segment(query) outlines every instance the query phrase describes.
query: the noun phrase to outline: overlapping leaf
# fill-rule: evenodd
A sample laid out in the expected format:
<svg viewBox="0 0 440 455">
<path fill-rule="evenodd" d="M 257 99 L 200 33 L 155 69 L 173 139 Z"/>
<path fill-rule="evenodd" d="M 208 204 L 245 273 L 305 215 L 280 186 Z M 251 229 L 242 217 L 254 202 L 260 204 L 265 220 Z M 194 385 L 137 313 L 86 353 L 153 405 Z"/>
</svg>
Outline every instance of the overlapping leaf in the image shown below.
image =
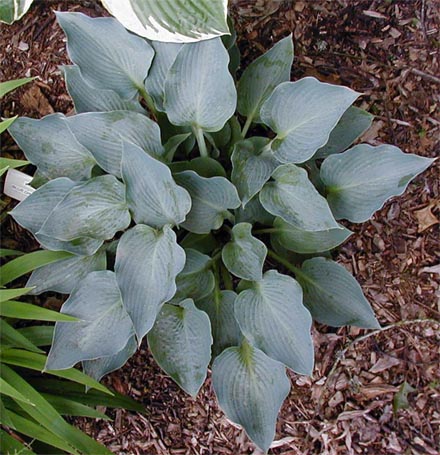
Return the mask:
<svg viewBox="0 0 440 455">
<path fill-rule="evenodd" d="M 302 254 L 310 254 L 327 251 L 332 249 L 343 243 L 353 233 L 341 225 L 337 228 L 333 228 L 321 231 L 306 231 L 289 224 L 280 218 L 275 218 L 274 227 L 271 231 L 271 236 L 276 237 L 280 244 L 287 249 Z"/>
<path fill-rule="evenodd" d="M 236 105 L 237 96 L 234 81 L 228 69 L 229 56 L 219 37 L 211 40 L 183 46 L 169 70 L 165 85 L 165 100 L 164 107 L 171 123 L 180 126 L 188 126 L 206 131 L 219 131 L 234 113 Z"/>
<path fill-rule="evenodd" d="M 42 234 L 37 234 L 49 216 L 55 208 L 75 186 L 74 182 L 67 178 L 58 178 L 45 184 L 19 204 L 10 213 L 19 224 L 33 233 L 37 240 L 47 249 L 58 251 L 66 251 L 80 255 L 91 255 L 95 253 L 104 241 L 86 237 L 80 238 L 70 242 L 61 241 Z"/>
<path fill-rule="evenodd" d="M 301 163 L 311 158 L 318 149 L 327 143 L 331 132 L 348 107 L 355 101 L 359 94 L 347 88 L 323 83 L 312 77 L 307 77 L 295 82 L 285 82 L 277 86 L 261 108 L 261 120 L 278 134 L 272 144 L 276 158 L 285 163 Z"/>
<path fill-rule="evenodd" d="M 124 100 L 119 94 L 113 90 L 107 89 L 100 89 L 92 86 L 83 78 L 80 70 L 77 65 L 68 65 L 60 67 L 64 74 L 67 90 L 72 98 L 77 113 L 94 112 L 103 112 L 119 110 L 128 110 L 143 113 L 145 112 L 138 101 L 134 100 Z"/>
<path fill-rule="evenodd" d="M 261 106 L 270 95 L 277 85 L 283 82 L 290 80 L 290 74 L 293 61 L 294 52 L 293 48 L 292 35 L 290 35 L 275 44 L 270 50 L 255 60 L 247 66 L 240 79 L 238 86 L 238 102 L 237 109 L 240 114 L 255 122 L 261 123 L 260 114 Z"/>
<path fill-rule="evenodd" d="M 29 9 L 33 2 L 33 0 L 2 0 L 0 7 L 0 21 L 7 24 L 11 24 L 15 21 L 20 19 Z"/>
<path fill-rule="evenodd" d="M 151 44 L 155 52 L 155 54 L 151 68 L 145 81 L 145 88 L 154 101 L 156 108 L 160 111 L 164 112 L 165 83 L 169 70 L 173 64 L 183 44 L 173 43 L 169 43 L 158 41 L 152 41 Z"/>
<path fill-rule="evenodd" d="M 47 359 L 46 370 L 66 369 L 74 366 L 77 362 L 99 358 L 116 354 L 124 348 L 133 334 L 133 323 L 124 307 L 115 274 L 109 271 L 98 271 L 90 273 L 76 290 L 63 305 L 61 312 L 77 317 L 81 322 L 60 322 L 56 323 L 53 343 Z"/>
<path fill-rule="evenodd" d="M 262 281 L 253 284 L 251 288 L 241 292 L 236 299 L 234 307 L 235 316 L 242 332 L 251 344 L 265 352 L 268 356 L 281 362 L 296 372 L 309 375 L 312 373 L 314 360 L 313 344 L 310 331 L 312 320 L 309 312 L 303 305 L 302 301 L 303 295 L 301 287 L 293 278 L 281 274 L 274 270 L 270 270 L 264 274 Z"/>
<path fill-rule="evenodd" d="M 61 260 L 38 268 L 34 270 L 26 285 L 28 287 L 33 287 L 31 294 L 37 295 L 47 291 L 52 291 L 66 294 L 70 294 L 74 289 L 91 271 L 106 270 L 106 255 L 105 250 L 99 250 L 96 254 L 89 256 L 77 256 Z"/>
<path fill-rule="evenodd" d="M 264 150 L 270 140 L 262 137 L 253 137 L 246 140 L 238 142 L 235 146 L 231 159 L 233 168 L 231 176 L 231 180 L 236 187 L 242 202 L 243 207 L 260 191 L 263 186 L 269 179 L 276 167 L 281 164 L 273 155 L 270 150 Z"/>
<path fill-rule="evenodd" d="M 127 201 L 131 210 L 136 223 L 144 223 L 159 228 L 167 224 L 177 225 L 182 223 L 191 206 L 191 199 L 187 191 L 175 183 L 168 167 L 164 164 L 153 158 L 137 146 L 124 141 L 122 160 L 122 176 L 127 188 Z"/>
<path fill-rule="evenodd" d="M 117 177 L 121 177 L 122 141 L 133 143 L 152 156 L 158 158 L 163 155 L 164 151 L 161 142 L 159 125 L 144 115 L 135 112 L 125 111 L 113 111 L 111 112 L 100 112 L 86 113 L 66 118 L 70 128 L 79 142 L 91 152 L 101 168 Z"/>
<path fill-rule="evenodd" d="M 220 291 L 216 290 L 208 296 L 200 300 L 196 303 L 198 308 L 206 312 L 210 319 L 213 339 L 212 354 L 214 358 L 220 354 L 225 349 L 232 346 L 237 346 L 241 343 L 242 335 L 239 327 L 234 315 L 234 303 L 237 296 L 235 292 L 227 290 Z"/>
<path fill-rule="evenodd" d="M 120 95 L 123 99 L 130 100 L 136 96 L 139 89 L 142 88 L 153 58 L 154 52 L 150 45 L 143 39 L 130 33 L 114 18 L 91 18 L 81 13 L 56 12 L 57 20 L 67 36 L 67 47 L 70 58 L 80 69 L 84 80 L 94 87 L 113 90 Z"/>
<path fill-rule="evenodd" d="M 402 194 L 411 180 L 430 166 L 435 160 L 411 154 L 405 154 L 399 148 L 389 145 L 382 145 L 375 147 L 365 144 L 360 144 L 341 154 L 329 156 L 324 162 L 321 168 L 321 178 L 325 185 L 328 193 L 327 198 L 331 208 L 337 219 L 345 218 L 353 222 L 363 222 L 369 219 L 375 211 L 381 208 L 390 197 Z"/>
<path fill-rule="evenodd" d="M 292 164 L 279 166 L 272 174 L 273 181 L 266 184 L 260 192 L 260 201 L 264 208 L 270 213 L 281 218 L 285 221 L 299 229 L 310 231 L 320 231 L 339 227 L 331 212 L 327 202 L 318 192 L 308 178 L 307 171 Z"/>
<path fill-rule="evenodd" d="M 49 237 L 64 241 L 71 241 L 82 237 L 86 237 L 101 240 L 112 239 L 115 233 L 128 227 L 131 220 L 125 198 L 125 186 L 113 176 L 105 175 L 91 179 L 86 182 L 71 189 L 65 197 L 55 207 L 37 233 Z"/>
<path fill-rule="evenodd" d="M 211 258 L 208 256 L 194 249 L 185 249 L 186 259 L 184 268 L 178 275 L 176 280 L 177 290 L 173 300 L 178 301 L 188 298 L 198 301 L 212 292 L 215 282 L 213 273 L 210 268 L 211 264 Z"/>
<path fill-rule="evenodd" d="M 251 281 L 258 281 L 262 279 L 262 272 L 263 266 L 267 253 L 267 249 L 264 243 L 252 236 L 252 225 L 248 223 L 239 223 L 233 227 L 231 235 L 231 241 L 226 244 L 222 250 L 222 259 L 224 264 L 231 273 L 240 278 Z"/>
<path fill-rule="evenodd" d="M 91 177 L 91 171 L 96 162 L 91 153 L 78 142 L 70 130 L 64 116 L 57 113 L 45 117 L 39 120 L 24 117 L 16 120 L 9 128 L 9 132 L 23 151 L 30 162 L 38 167 L 40 174 L 49 179 L 60 177 L 68 177 L 74 180 L 83 180 Z"/>
<path fill-rule="evenodd" d="M 236 189 L 233 184 L 223 177 L 203 178 L 193 171 L 186 171 L 174 175 L 176 182 L 187 190 L 191 196 L 192 206 L 182 226 L 191 232 L 201 234 L 208 233 L 212 230 L 217 229 L 222 225 L 224 218 L 228 216 L 228 209 L 232 209 L 237 208 L 240 204 L 240 200 Z"/>
<path fill-rule="evenodd" d="M 175 278 L 182 270 L 185 263 L 185 254 L 183 249 L 177 244 L 176 237 L 172 229 L 166 226 L 160 231 L 144 225 L 138 225 L 123 234 L 119 242 L 116 255 L 115 270 L 117 279 L 122 295 L 125 307 L 133 321 L 137 338 L 139 342 L 152 327 L 154 323 L 162 305 L 173 297 L 176 291 Z"/>
<path fill-rule="evenodd" d="M 154 326 L 148 335 L 148 343 L 154 358 L 161 368 L 186 392 L 195 397 L 206 378 L 207 368 L 211 358 L 211 347 L 212 341 L 210 321 L 205 312 L 197 309 L 191 299 L 186 299 L 177 306 L 168 304 L 164 305 L 158 316 Z"/>
</svg>

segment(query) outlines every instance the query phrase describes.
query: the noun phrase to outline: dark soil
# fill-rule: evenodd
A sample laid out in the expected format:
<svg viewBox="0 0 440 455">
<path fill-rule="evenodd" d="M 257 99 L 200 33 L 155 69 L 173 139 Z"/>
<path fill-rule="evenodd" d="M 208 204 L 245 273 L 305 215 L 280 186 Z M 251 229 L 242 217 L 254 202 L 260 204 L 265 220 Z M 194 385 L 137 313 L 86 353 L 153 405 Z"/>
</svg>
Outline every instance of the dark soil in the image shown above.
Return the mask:
<svg viewBox="0 0 440 455">
<path fill-rule="evenodd" d="M 385 330 L 370 332 L 354 328 L 332 329 L 322 326 L 315 326 L 316 366 L 312 378 L 291 374 L 293 388 L 281 411 L 276 439 L 271 453 L 289 455 L 375 454 L 439 454 L 440 440 L 439 292 L 440 254 L 438 231 L 440 211 L 438 167 L 437 163 L 411 184 L 404 195 L 389 202 L 367 223 L 349 227 L 356 232 L 341 249 L 337 259 L 357 277 Z M 370 144 L 391 143 L 406 151 L 433 158 L 439 154 L 439 88 L 440 4 L 434 0 L 326 0 L 306 1 L 234 0 L 230 6 L 238 29 L 238 38 L 244 64 L 250 61 L 287 34 L 293 33 L 296 53 L 292 77 L 314 76 L 323 81 L 346 85 L 363 93 L 359 106 L 375 114 L 375 122 L 362 141 Z M 146 404 L 146 414 L 135 414 L 119 410 L 113 413 L 114 421 L 78 420 L 77 424 L 118 454 L 164 455 L 169 454 L 258 454 L 243 432 L 228 421 L 217 407 L 209 379 L 196 399 L 188 398 L 156 365 L 144 346 L 123 368 L 106 379 L 108 384 Z M 13 26 L 0 26 L 0 80 L 29 76 L 39 76 L 34 83 L 16 91 L 4 100 L 1 115 L 5 117 L 17 114 L 38 118 L 54 111 L 70 113 L 73 108 L 57 66 L 68 62 L 64 37 L 51 10 L 81 11 L 93 16 L 106 14 L 96 1 L 36 1 L 28 14 Z M 11 218 L 1 215 L 4 246 L 29 251 L 37 247 L 31 236 L 18 227 Z M 406 382 L 415 389 L 408 397 L 408 408 L 392 410 L 399 390 Z M 21 153 L 10 138 L 3 136 L 3 155 L 20 158 Z M 1 207 L 9 209 L 15 204 L 4 196 Z"/>
</svg>

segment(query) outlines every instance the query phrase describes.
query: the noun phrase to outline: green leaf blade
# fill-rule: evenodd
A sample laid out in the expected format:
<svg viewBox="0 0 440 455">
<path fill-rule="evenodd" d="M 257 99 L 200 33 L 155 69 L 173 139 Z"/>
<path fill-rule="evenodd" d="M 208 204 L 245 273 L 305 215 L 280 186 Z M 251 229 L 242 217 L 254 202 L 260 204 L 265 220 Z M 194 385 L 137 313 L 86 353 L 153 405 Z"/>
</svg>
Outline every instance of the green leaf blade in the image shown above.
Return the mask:
<svg viewBox="0 0 440 455">
<path fill-rule="evenodd" d="M 307 77 L 295 82 L 284 82 L 277 87 L 263 105 L 261 109 L 261 120 L 274 131 L 277 135 L 272 145 L 272 149 L 277 159 L 285 163 L 303 163 L 312 157 L 318 149 L 327 143 L 331 132 L 348 107 L 355 101 L 359 94 L 345 87 L 336 86 L 320 82 L 313 77 Z"/>
<path fill-rule="evenodd" d="M 263 266 L 267 253 L 267 249 L 264 243 L 251 235 L 252 225 L 248 223 L 239 223 L 234 226 L 232 230 L 232 240 L 225 245 L 222 250 L 222 259 L 224 264 L 231 273 L 240 278 L 251 281 L 260 281 L 262 278 L 262 272 Z"/>
<path fill-rule="evenodd" d="M 155 325 L 148 334 L 148 343 L 154 358 L 161 368 L 184 390 L 192 396 L 196 396 L 206 377 L 207 369 L 211 356 L 211 347 L 212 341 L 210 321 L 206 313 L 197 309 L 191 299 L 186 299 L 177 306 L 165 304 L 158 316 Z"/>
<path fill-rule="evenodd" d="M 411 180 L 430 166 L 435 160 L 411 154 L 406 154 L 396 147 L 389 145 L 380 145 L 375 147 L 365 144 L 360 144 L 341 154 L 328 156 L 321 167 L 321 178 L 325 185 L 328 192 L 327 198 L 331 208 L 338 220 L 344 218 L 357 223 L 367 221 L 376 210 L 380 209 L 390 197 L 401 195 L 405 190 Z"/>
<path fill-rule="evenodd" d="M 307 171 L 292 164 L 287 164 L 278 167 L 272 174 L 274 181 L 266 184 L 261 191 L 259 196 L 261 204 L 270 213 L 281 218 L 288 223 L 300 229 L 308 231 L 320 231 L 339 227 L 331 212 L 326 199 L 320 195 L 308 178 Z"/>
<path fill-rule="evenodd" d="M 361 287 L 352 275 L 342 266 L 331 260 L 319 257 L 305 261 L 297 278 L 304 290 L 304 303 L 311 313 L 313 318 L 321 323 L 336 327 L 352 325 L 362 328 L 369 328 L 378 329 L 380 326 L 369 303 L 363 294 Z"/>
<path fill-rule="evenodd" d="M 250 438 L 265 452 L 269 449 L 275 435 L 275 429 L 277 416 L 283 402 L 290 390 L 290 382 L 285 372 L 285 367 L 280 363 L 267 357 L 263 352 L 244 342 L 241 347 L 232 347 L 227 349 L 215 359 L 212 369 L 212 378 L 214 390 L 220 406 L 225 412 L 229 419 L 243 427 Z"/>
</svg>

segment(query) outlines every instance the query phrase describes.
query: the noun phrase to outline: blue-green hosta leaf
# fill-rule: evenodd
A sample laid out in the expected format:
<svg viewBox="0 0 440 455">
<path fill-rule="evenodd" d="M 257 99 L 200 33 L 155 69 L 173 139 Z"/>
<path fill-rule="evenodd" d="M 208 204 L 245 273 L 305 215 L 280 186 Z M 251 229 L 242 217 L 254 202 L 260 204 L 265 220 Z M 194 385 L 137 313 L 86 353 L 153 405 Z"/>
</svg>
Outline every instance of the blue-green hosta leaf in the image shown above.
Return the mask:
<svg viewBox="0 0 440 455">
<path fill-rule="evenodd" d="M 212 341 L 210 321 L 206 313 L 196 308 L 192 299 L 186 299 L 177 306 L 165 304 L 157 317 L 156 323 L 148 335 L 148 343 L 153 356 L 159 365 L 177 384 L 191 396 L 195 397 L 203 384 L 207 374 L 207 368 L 211 358 L 211 349 Z"/>
<path fill-rule="evenodd" d="M 227 349 L 215 359 L 212 369 L 212 378 L 214 390 L 220 406 L 224 411 L 229 419 L 243 427 L 250 438 L 265 452 L 269 449 L 275 435 L 275 430 L 278 413 L 284 400 L 290 391 L 290 382 L 286 374 L 284 365 L 270 358 L 258 349 L 251 346 L 245 341 L 240 347 L 232 347 Z"/>
<path fill-rule="evenodd" d="M 61 312 L 79 318 L 80 322 L 56 322 L 53 343 L 45 366 L 46 370 L 57 370 L 70 368 L 80 361 L 91 360 L 116 354 L 124 348 L 133 334 L 133 323 L 124 307 L 116 278 L 115 273 L 110 271 L 97 271 L 87 275 L 62 307 Z"/>
<path fill-rule="evenodd" d="M 136 351 L 137 347 L 136 337 L 132 336 L 128 341 L 125 347 L 117 353 L 113 355 L 92 360 L 86 360 L 82 362 L 83 369 L 84 373 L 98 381 L 106 375 L 121 368 Z"/>
<path fill-rule="evenodd" d="M 320 195 L 308 178 L 307 171 L 292 164 L 287 164 L 278 167 L 272 174 L 273 181 L 268 182 L 261 191 L 259 196 L 261 204 L 270 213 L 281 218 L 299 229 L 310 231 L 320 231 L 339 227 L 331 212 L 326 199 Z"/>
<path fill-rule="evenodd" d="M 189 126 L 202 129 L 209 132 L 221 130 L 229 118 L 234 114 L 237 96 L 234 81 L 228 69 L 229 56 L 219 37 L 211 40 L 183 46 L 169 70 L 165 85 L 165 100 L 164 107 L 171 123 L 180 126 Z"/>
<path fill-rule="evenodd" d="M 304 261 L 301 272 L 296 275 L 304 291 L 304 303 L 311 313 L 313 318 L 319 322 L 332 326 L 338 327 L 346 325 L 352 325 L 364 328 L 380 328 L 370 304 L 364 296 L 361 287 L 355 279 L 344 267 L 329 259 L 319 257 Z"/>
<path fill-rule="evenodd" d="M 292 36 L 291 34 L 274 45 L 271 49 L 251 63 L 245 70 L 242 75 L 237 88 L 238 94 L 238 100 L 237 109 L 240 114 L 251 119 L 255 122 L 261 123 L 260 116 L 260 110 L 262 105 L 278 84 L 290 80 L 290 75 L 294 54 Z"/>
<path fill-rule="evenodd" d="M 227 0 L 163 0 L 159 2 L 155 0 L 103 0 L 104 6 L 129 30 L 148 39 L 166 42 L 192 42 L 209 39 L 221 35 L 228 34 L 229 30 L 226 17 L 227 13 Z"/>
<path fill-rule="evenodd" d="M 275 217 L 264 209 L 264 207 L 262 206 L 258 195 L 256 195 L 246 204 L 245 208 L 239 207 L 235 212 L 235 223 L 247 222 L 251 224 L 259 223 L 265 225 L 272 225 L 274 221 Z"/>
<path fill-rule="evenodd" d="M 106 254 L 103 249 L 90 256 L 77 256 L 61 260 L 41 267 L 34 270 L 25 287 L 34 287 L 30 294 L 37 295 L 47 291 L 52 291 L 66 294 L 70 294 L 79 283 L 92 271 L 106 270 Z"/>
<path fill-rule="evenodd" d="M 277 238 L 281 245 L 287 249 L 302 254 L 311 254 L 331 250 L 346 241 L 353 233 L 341 225 L 337 228 L 333 228 L 321 231 L 305 231 L 287 223 L 282 218 L 275 218 L 274 227 L 272 231 L 272 236 Z"/>
<path fill-rule="evenodd" d="M 399 148 L 389 145 L 382 145 L 375 147 L 364 144 L 360 144 L 341 154 L 329 156 L 323 163 L 321 169 L 321 178 L 325 185 L 328 194 L 327 198 L 331 208 L 337 219 L 344 218 L 356 223 L 368 220 L 376 210 L 380 209 L 389 198 L 402 194 L 411 180 L 430 166 L 435 160 L 411 154 L 403 153 Z"/>
<path fill-rule="evenodd" d="M 350 106 L 340 119 L 338 123 L 330 134 L 329 141 L 314 154 L 313 159 L 320 159 L 325 158 L 330 155 L 340 153 L 344 151 L 356 141 L 365 131 L 369 129 L 372 123 L 374 116 L 363 110 L 353 106 Z"/>
<path fill-rule="evenodd" d="M 42 234 L 37 234 L 51 213 L 55 208 L 76 185 L 73 181 L 67 178 L 58 178 L 47 183 L 39 188 L 14 208 L 10 213 L 17 223 L 31 232 L 42 246 L 49 250 L 60 251 L 67 251 L 79 255 L 92 255 L 99 249 L 104 241 L 85 237 L 69 242 L 61 241 Z"/>
<path fill-rule="evenodd" d="M 167 225 L 160 231 L 144 225 L 138 225 L 123 234 L 119 242 L 116 255 L 115 270 L 117 279 L 122 295 L 125 307 L 134 322 L 135 330 L 139 343 L 143 337 L 152 327 L 154 323 L 162 305 L 173 297 L 176 291 L 175 277 L 183 270 L 185 262 L 185 251 L 176 243 L 176 235 Z"/>
<path fill-rule="evenodd" d="M 286 82 L 278 85 L 263 105 L 261 109 L 261 120 L 273 130 L 277 135 L 272 144 L 272 149 L 279 160 L 285 163 L 301 163 L 311 158 L 318 149 L 327 143 L 331 132 L 348 107 L 355 101 L 359 94 L 348 88 L 319 82 L 316 78 L 307 77 L 295 82 Z"/>
<path fill-rule="evenodd" d="M 225 170 L 218 160 L 208 157 L 204 157 L 200 156 L 193 159 L 189 161 L 178 161 L 170 164 L 169 166 L 173 173 L 183 172 L 184 171 L 191 170 L 195 172 L 202 177 L 208 178 L 210 177 L 219 176 L 226 177 L 226 172 Z"/>
<path fill-rule="evenodd" d="M 143 86 L 155 52 L 143 38 L 130 34 L 115 18 L 91 18 L 81 13 L 63 12 L 56 12 L 57 20 L 67 36 L 67 47 L 70 58 L 80 69 L 84 80 L 94 87 L 113 90 L 126 100 L 131 100 Z"/>
<path fill-rule="evenodd" d="M 187 191 L 176 184 L 173 179 L 169 167 L 153 158 L 137 146 L 124 140 L 123 144 L 122 167 L 122 176 L 126 185 L 128 205 L 137 224 L 144 223 L 159 228 L 167 224 L 177 225 L 182 223 L 191 206 L 191 198 Z"/>
<path fill-rule="evenodd" d="M 281 274 L 274 270 L 270 270 L 264 274 L 262 281 L 252 284 L 252 287 L 241 292 L 236 299 L 234 313 L 243 334 L 252 345 L 262 350 L 270 357 L 283 363 L 297 373 L 310 375 L 313 369 L 314 359 L 313 341 L 310 334 L 312 321 L 309 311 L 303 305 L 303 293 L 300 285 L 293 278 Z"/>
<path fill-rule="evenodd" d="M 158 124 L 144 115 L 135 112 L 125 111 L 113 111 L 111 112 L 100 112 L 86 113 L 66 118 L 70 128 L 78 141 L 92 153 L 101 168 L 117 177 L 121 177 L 122 144 L 123 140 L 137 145 L 152 156 L 157 158 L 163 155 L 164 150 L 161 144 L 160 130 Z"/>
<path fill-rule="evenodd" d="M 92 169 L 96 162 L 91 153 L 77 141 L 69 128 L 64 115 L 56 113 L 45 117 L 39 120 L 24 117 L 18 119 L 8 128 L 11 135 L 23 151 L 27 159 L 37 167 L 41 175 L 49 179 L 60 177 L 68 177 L 74 180 L 84 180 L 90 178 Z"/>
<path fill-rule="evenodd" d="M 168 72 L 175 60 L 177 55 L 183 44 L 173 43 L 169 43 L 157 41 L 154 41 L 150 43 L 155 52 L 153 62 L 145 82 L 145 87 L 148 93 L 152 98 L 158 110 L 164 112 L 164 93 L 165 83 Z"/>
<path fill-rule="evenodd" d="M 190 298 L 196 301 L 208 295 L 213 291 L 215 283 L 214 275 L 210 268 L 211 264 L 211 258 L 208 256 L 194 249 L 185 249 L 186 259 L 184 268 L 177 277 L 176 281 L 177 291 L 172 301 L 180 301 L 187 298 Z"/>
<path fill-rule="evenodd" d="M 210 295 L 196 302 L 198 308 L 206 312 L 210 318 L 213 340 L 212 353 L 213 359 L 225 349 L 232 346 L 237 346 L 241 343 L 242 335 L 239 327 L 234 315 L 234 303 L 237 296 L 235 292 L 227 290 L 219 291 L 216 290 Z"/>
<path fill-rule="evenodd" d="M 103 112 L 119 110 L 124 110 L 135 111 L 141 113 L 146 113 L 139 102 L 135 100 L 125 100 L 121 98 L 119 94 L 112 90 L 106 89 L 101 89 L 94 87 L 85 81 L 78 66 L 76 65 L 68 65 L 60 67 L 64 74 L 67 90 L 73 101 L 76 113 L 95 112 Z"/>
<path fill-rule="evenodd" d="M 34 0 L 2 0 L 0 7 L 0 21 L 7 24 L 11 24 L 15 21 L 20 19 L 29 9 Z"/>
<path fill-rule="evenodd" d="M 274 157 L 272 152 L 263 150 L 265 146 L 269 143 L 269 139 L 261 137 L 253 137 L 246 140 L 238 142 L 235 146 L 231 159 L 233 167 L 231 179 L 237 189 L 243 205 L 244 206 L 260 191 L 263 186 L 269 179 L 273 172 L 281 163 Z"/>
<path fill-rule="evenodd" d="M 203 234 L 219 228 L 223 224 L 224 218 L 228 216 L 227 210 L 239 207 L 241 203 L 236 189 L 233 184 L 223 177 L 216 177 L 206 178 L 199 176 L 195 171 L 185 171 L 174 175 L 176 182 L 187 190 L 191 196 L 192 206 L 182 226 L 189 231 L 194 233 Z"/>
<path fill-rule="evenodd" d="M 252 225 L 248 223 L 239 223 L 234 226 L 232 230 L 231 239 L 222 249 L 222 259 L 224 264 L 231 273 L 240 278 L 251 281 L 258 281 L 262 279 L 262 272 L 263 266 L 267 253 L 267 249 L 264 243 L 252 236 Z"/>
<path fill-rule="evenodd" d="M 125 186 L 112 175 L 104 175 L 89 180 L 83 184 L 75 186 L 53 210 L 37 233 L 64 241 L 71 241 L 83 237 L 87 237 L 99 240 L 107 240 L 113 238 L 115 233 L 128 227 L 131 221 L 125 198 Z"/>
</svg>

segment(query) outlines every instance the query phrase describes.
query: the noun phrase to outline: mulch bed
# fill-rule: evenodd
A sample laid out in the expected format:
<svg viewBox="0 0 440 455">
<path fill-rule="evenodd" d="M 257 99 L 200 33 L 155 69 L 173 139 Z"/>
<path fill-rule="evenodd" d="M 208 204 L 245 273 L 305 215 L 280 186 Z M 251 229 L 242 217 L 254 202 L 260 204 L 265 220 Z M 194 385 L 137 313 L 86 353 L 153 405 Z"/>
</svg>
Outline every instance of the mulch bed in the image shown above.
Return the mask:
<svg viewBox="0 0 440 455">
<path fill-rule="evenodd" d="M 355 233 L 339 251 L 337 259 L 357 277 L 385 330 L 370 332 L 354 328 L 333 329 L 315 324 L 316 367 L 312 378 L 291 374 L 293 388 L 281 411 L 273 454 L 295 455 L 370 454 L 439 454 L 440 440 L 439 276 L 440 270 L 438 232 L 440 210 L 439 167 L 437 163 L 412 183 L 404 195 L 389 202 L 367 223 L 349 226 Z M 391 143 L 406 151 L 429 157 L 439 156 L 439 126 L 440 84 L 439 51 L 440 5 L 434 0 L 326 0 L 306 1 L 234 0 L 232 5 L 243 62 L 249 62 L 287 34 L 293 33 L 296 53 L 292 77 L 314 76 L 323 81 L 346 85 L 364 94 L 357 105 L 375 114 L 375 123 L 362 140 L 370 144 Z M 108 377 L 104 382 L 146 404 L 146 414 L 135 414 L 120 410 L 109 412 L 114 418 L 112 422 L 78 419 L 75 423 L 119 454 L 166 455 L 259 454 L 238 427 L 228 422 L 216 404 L 209 379 L 196 399 L 189 398 L 159 370 L 144 345 L 125 367 Z M 29 14 L 12 26 L 0 26 L 0 80 L 38 75 L 36 82 L 13 93 L 4 100 L 1 115 L 6 117 L 17 114 L 38 118 L 54 111 L 69 113 L 73 110 L 57 65 L 67 63 L 64 35 L 56 23 L 52 10 L 81 11 L 93 16 L 106 14 L 96 1 L 36 1 Z M 37 247 L 30 236 L 17 226 L 10 217 L 1 216 L 3 237 L 6 246 L 29 251 Z M 406 409 L 392 409 L 403 383 L 411 386 Z M 20 158 L 20 151 L 7 136 L 3 136 L 3 154 Z M 2 207 L 8 209 L 15 204 L 3 196 Z"/>
</svg>

